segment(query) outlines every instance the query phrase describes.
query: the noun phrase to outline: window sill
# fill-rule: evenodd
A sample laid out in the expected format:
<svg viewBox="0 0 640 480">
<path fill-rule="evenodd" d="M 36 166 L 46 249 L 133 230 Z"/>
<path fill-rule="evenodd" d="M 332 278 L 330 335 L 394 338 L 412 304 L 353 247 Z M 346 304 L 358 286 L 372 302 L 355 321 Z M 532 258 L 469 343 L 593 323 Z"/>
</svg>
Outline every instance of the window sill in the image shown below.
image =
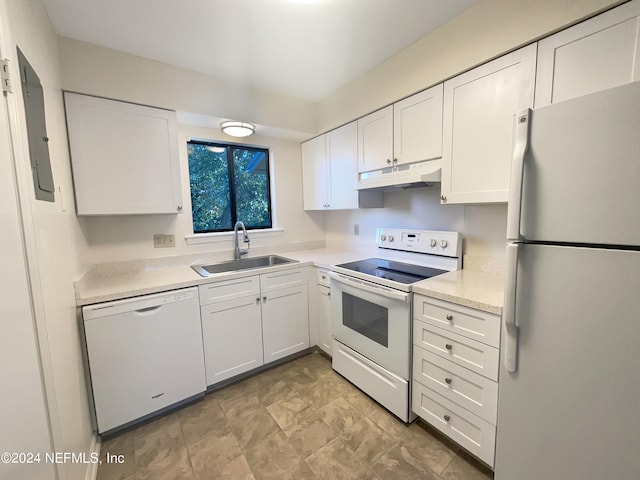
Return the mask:
<svg viewBox="0 0 640 480">
<path fill-rule="evenodd" d="M 185 237 L 186 243 L 190 245 L 199 244 L 225 242 L 229 242 L 233 237 L 233 232 L 216 232 L 214 233 L 209 233 L 186 235 Z M 285 229 L 277 228 L 271 228 L 273 229 L 255 230 L 248 230 L 249 239 L 274 237 L 283 235 Z"/>
</svg>

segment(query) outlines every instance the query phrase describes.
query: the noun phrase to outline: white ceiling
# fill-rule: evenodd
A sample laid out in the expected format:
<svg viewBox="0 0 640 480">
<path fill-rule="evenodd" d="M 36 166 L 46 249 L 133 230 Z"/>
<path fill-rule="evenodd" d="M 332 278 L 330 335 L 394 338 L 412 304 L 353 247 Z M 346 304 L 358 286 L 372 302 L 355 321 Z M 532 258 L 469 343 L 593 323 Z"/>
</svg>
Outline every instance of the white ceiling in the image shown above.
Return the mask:
<svg viewBox="0 0 640 480">
<path fill-rule="evenodd" d="M 57 32 L 61 35 L 200 72 L 310 101 L 318 101 L 417 40 L 480 0 L 43 0 Z"/>
</svg>

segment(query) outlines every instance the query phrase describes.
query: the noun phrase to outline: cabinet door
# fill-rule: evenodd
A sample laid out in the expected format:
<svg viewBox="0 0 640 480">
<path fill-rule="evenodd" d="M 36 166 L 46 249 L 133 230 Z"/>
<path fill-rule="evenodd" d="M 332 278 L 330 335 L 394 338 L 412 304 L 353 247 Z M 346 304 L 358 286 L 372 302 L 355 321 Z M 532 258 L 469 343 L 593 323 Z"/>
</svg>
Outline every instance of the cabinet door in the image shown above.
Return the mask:
<svg viewBox="0 0 640 480">
<path fill-rule="evenodd" d="M 393 140 L 394 160 L 399 164 L 405 164 L 442 157 L 442 119 L 443 97 L 443 83 L 426 90 L 394 104 L 394 135 Z"/>
<path fill-rule="evenodd" d="M 251 370 L 263 365 L 262 333 L 260 299 L 260 295 L 251 295 L 242 298 L 201 307 L 201 314 L 207 384 L 211 385 Z"/>
<path fill-rule="evenodd" d="M 328 168 L 326 158 L 325 135 L 322 135 L 313 139 L 303 143 L 301 147 L 302 157 L 303 191 L 303 202 L 304 210 L 321 210 L 327 208 L 328 201 L 327 194 L 329 186 Z"/>
<path fill-rule="evenodd" d="M 331 344 L 332 346 L 331 325 L 331 297 L 330 288 L 323 285 L 318 285 L 318 325 L 319 335 L 318 346 L 329 355 L 332 355 Z"/>
<path fill-rule="evenodd" d="M 535 102 L 535 106 L 539 107 L 635 81 L 640 80 L 640 70 L 637 68 L 640 60 L 640 1 L 635 0 L 539 41 Z"/>
<path fill-rule="evenodd" d="M 172 111 L 66 92 L 65 103 L 77 209 L 77 215 L 155 214 L 166 213 L 177 213 L 182 210 L 181 187 L 176 113 Z"/>
<path fill-rule="evenodd" d="M 358 140 L 358 172 L 364 172 L 388 167 L 392 165 L 393 152 L 393 106 L 389 106 L 370 114 L 357 120 Z"/>
<path fill-rule="evenodd" d="M 330 174 L 329 195 L 329 209 L 353 209 L 358 208 L 358 191 L 356 190 L 358 177 L 357 166 L 357 122 L 353 122 L 326 134 L 326 151 Z"/>
<path fill-rule="evenodd" d="M 307 284 L 300 286 L 278 290 L 262 296 L 262 313 L 264 358 L 265 364 L 309 348 L 308 299 Z"/>
<path fill-rule="evenodd" d="M 506 202 L 508 198 L 510 168 L 513 146 L 513 124 L 514 114 L 533 105 L 536 53 L 536 45 L 530 45 L 481 66 L 445 82 L 444 87 L 442 196 L 442 203 L 485 203 Z"/>
</svg>

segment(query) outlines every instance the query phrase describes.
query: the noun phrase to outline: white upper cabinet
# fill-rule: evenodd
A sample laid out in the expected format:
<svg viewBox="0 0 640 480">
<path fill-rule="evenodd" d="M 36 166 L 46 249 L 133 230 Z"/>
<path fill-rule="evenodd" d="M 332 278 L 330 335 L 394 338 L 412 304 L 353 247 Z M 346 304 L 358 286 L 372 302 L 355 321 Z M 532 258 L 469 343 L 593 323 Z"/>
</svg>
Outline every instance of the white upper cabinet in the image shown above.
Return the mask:
<svg viewBox="0 0 640 480">
<path fill-rule="evenodd" d="M 357 120 L 357 152 L 358 162 L 357 171 L 362 172 L 376 170 L 392 166 L 393 162 L 393 106 L 390 105 Z"/>
<path fill-rule="evenodd" d="M 640 59 L 640 1 L 635 0 L 619 7 L 592 18 L 540 41 L 538 49 L 538 60 L 536 84 L 535 106 L 538 107 L 607 89 L 640 79 L 639 65 Z"/>
<path fill-rule="evenodd" d="M 356 190 L 358 177 L 357 166 L 357 121 L 346 125 L 315 138 L 302 144 L 303 198 L 305 210 L 351 209 L 377 207 L 382 207 L 382 192 L 360 192 Z"/>
<path fill-rule="evenodd" d="M 182 197 L 180 176 L 176 112 L 101 98 L 65 92 L 65 104 L 77 210 L 78 215 L 164 214 L 169 213 L 179 213 L 182 209 Z"/>
<path fill-rule="evenodd" d="M 326 158 L 326 142 L 325 135 L 322 135 L 301 144 L 302 156 L 303 190 L 303 204 L 305 210 L 318 210 L 325 209 L 329 203 L 328 198 L 330 194 L 329 185 L 329 176 L 330 172 Z"/>
<path fill-rule="evenodd" d="M 438 158 L 442 156 L 442 122 L 443 100 L 443 84 L 440 84 L 393 104 L 393 139 L 394 163 L 399 164 L 411 163 Z"/>
<path fill-rule="evenodd" d="M 533 44 L 498 58 L 445 82 L 444 88 L 443 140 L 441 203 L 491 203 L 506 202 L 508 198 L 510 169 L 513 147 L 513 125 L 514 113 L 533 106 L 536 59 L 536 45 Z"/>
</svg>

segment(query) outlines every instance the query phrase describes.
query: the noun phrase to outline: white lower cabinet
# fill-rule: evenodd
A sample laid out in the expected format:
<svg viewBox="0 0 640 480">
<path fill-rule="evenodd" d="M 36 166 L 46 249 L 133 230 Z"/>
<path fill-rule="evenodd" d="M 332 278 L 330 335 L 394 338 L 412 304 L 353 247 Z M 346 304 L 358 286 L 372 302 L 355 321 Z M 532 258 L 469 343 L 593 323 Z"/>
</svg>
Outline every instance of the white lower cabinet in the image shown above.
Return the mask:
<svg viewBox="0 0 640 480">
<path fill-rule="evenodd" d="M 318 303 L 317 307 L 318 315 L 318 345 L 327 355 L 332 355 L 332 343 L 333 343 L 331 331 L 331 293 L 329 283 L 329 272 L 325 270 L 318 270 L 317 275 Z"/>
<path fill-rule="evenodd" d="M 257 294 L 244 297 L 239 299 L 221 302 L 201 307 L 201 314 L 203 334 L 205 349 L 205 361 L 207 385 L 211 385 L 248 371 L 263 365 L 264 361 L 263 355 L 261 301 L 258 290 Z"/>
<path fill-rule="evenodd" d="M 269 363 L 305 349 L 309 347 L 308 304 L 307 284 L 300 286 L 276 290 L 268 295 L 263 296 L 262 315 L 264 358 L 265 363 Z"/>
<path fill-rule="evenodd" d="M 309 347 L 309 325 L 307 279 L 304 269 L 289 269 L 274 272 L 212 283 L 200 286 L 201 310 L 207 385 L 210 386 L 305 349 Z"/>
<path fill-rule="evenodd" d="M 498 387 L 500 317 L 497 315 L 416 294 L 414 298 L 412 411 L 424 420 L 448 436 L 490 466 L 494 464 Z"/>
</svg>

